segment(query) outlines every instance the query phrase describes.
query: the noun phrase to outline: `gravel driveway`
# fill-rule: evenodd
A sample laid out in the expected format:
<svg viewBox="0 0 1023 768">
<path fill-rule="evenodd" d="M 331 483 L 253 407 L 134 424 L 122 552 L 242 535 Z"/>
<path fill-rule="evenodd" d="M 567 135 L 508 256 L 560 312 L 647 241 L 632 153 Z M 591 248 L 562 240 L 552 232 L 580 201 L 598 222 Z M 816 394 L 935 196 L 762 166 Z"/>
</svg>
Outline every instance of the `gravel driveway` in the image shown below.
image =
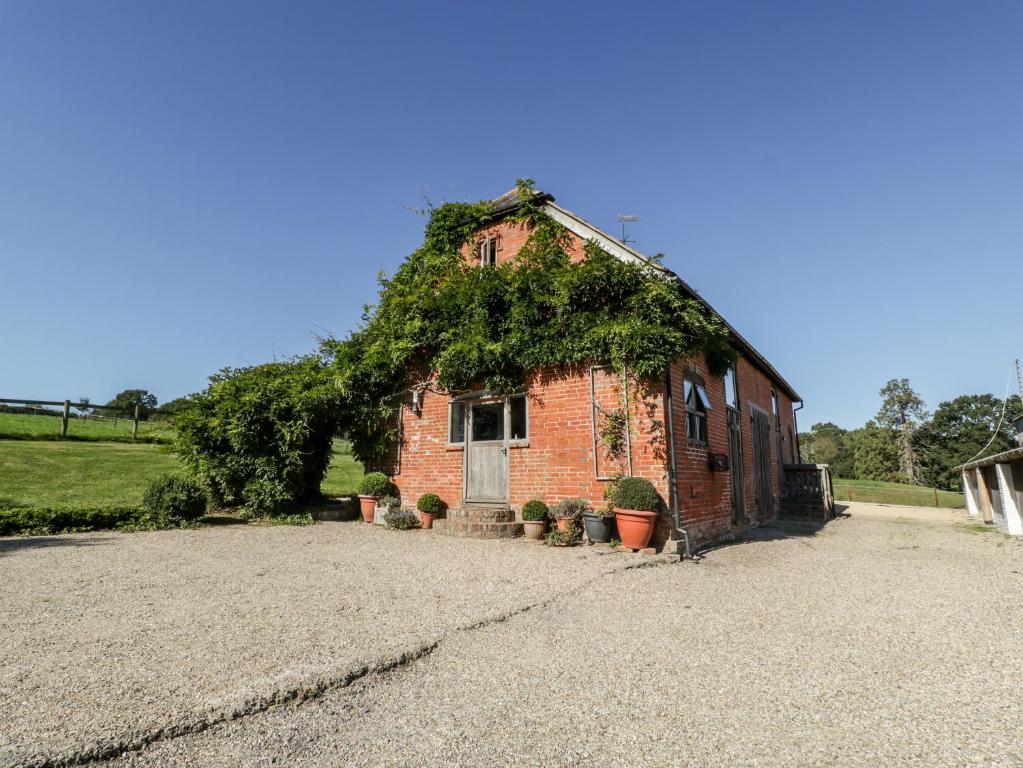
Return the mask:
<svg viewBox="0 0 1023 768">
<path fill-rule="evenodd" d="M 754 541 L 713 550 L 698 562 L 621 570 L 658 561 L 591 550 L 557 551 L 520 542 L 460 541 L 419 533 L 402 535 L 356 524 L 72 537 L 87 545 L 0 550 L 3 598 L 16 621 L 3 632 L 3 689 L 14 693 L 0 715 L 0 733 L 15 738 L 5 760 L 15 764 L 31 753 L 65 756 L 99 754 L 118 741 L 153 741 L 112 761 L 110 766 L 531 765 L 1018 765 L 1023 763 L 1023 543 L 963 525 L 965 515 L 850 505 L 851 514 L 811 536 L 793 525 L 762 529 Z M 188 734 L 156 737 L 160 725 Z"/>
</svg>

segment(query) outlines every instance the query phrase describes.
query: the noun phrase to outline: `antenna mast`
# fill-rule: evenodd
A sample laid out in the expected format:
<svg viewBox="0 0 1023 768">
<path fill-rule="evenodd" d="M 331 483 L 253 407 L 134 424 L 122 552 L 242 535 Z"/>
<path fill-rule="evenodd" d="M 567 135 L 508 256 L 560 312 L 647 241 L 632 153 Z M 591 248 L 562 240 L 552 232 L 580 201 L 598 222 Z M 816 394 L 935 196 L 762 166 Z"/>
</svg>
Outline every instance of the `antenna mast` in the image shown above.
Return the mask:
<svg viewBox="0 0 1023 768">
<path fill-rule="evenodd" d="M 626 223 L 639 221 L 640 217 L 637 215 L 627 215 L 619 214 L 617 218 L 622 227 L 622 236 L 621 241 L 626 244 L 632 243 L 636 241 L 627 238 L 626 233 Z"/>
<path fill-rule="evenodd" d="M 1021 371 L 1021 367 L 1019 358 L 1015 358 L 1015 365 L 1017 377 L 1019 397 L 1022 405 L 1023 405 L 1023 371 Z"/>
</svg>

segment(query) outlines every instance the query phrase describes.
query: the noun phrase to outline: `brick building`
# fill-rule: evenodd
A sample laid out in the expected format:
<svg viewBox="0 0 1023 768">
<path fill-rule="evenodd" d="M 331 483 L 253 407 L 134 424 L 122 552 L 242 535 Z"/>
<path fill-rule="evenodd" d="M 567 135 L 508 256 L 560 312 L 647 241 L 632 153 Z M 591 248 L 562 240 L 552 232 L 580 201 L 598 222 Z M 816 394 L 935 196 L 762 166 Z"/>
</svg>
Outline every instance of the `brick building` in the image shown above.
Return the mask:
<svg viewBox="0 0 1023 768">
<path fill-rule="evenodd" d="M 516 535 L 515 517 L 522 504 L 535 497 L 549 503 L 578 496 L 598 505 L 615 475 L 643 476 L 653 482 L 667 504 L 659 519 L 653 543 L 674 549 L 685 535 L 696 545 L 728 538 L 777 515 L 785 482 L 785 465 L 799 461 L 793 405 L 801 398 L 761 354 L 729 325 L 732 341 L 740 354 L 737 364 L 723 379 L 711 376 L 703 359 L 677 360 L 658 381 L 641 382 L 597 362 L 586 367 L 534 370 L 522 394 L 496 398 L 484 391 L 442 394 L 425 387 L 412 392 L 400 408 L 401 439 L 382 468 L 392 475 L 407 506 L 427 491 L 439 494 L 449 506 L 449 518 L 439 530 L 489 536 Z M 528 225 L 508 218 L 519 206 L 516 192 L 497 198 L 490 221 L 464 249 L 466 258 L 487 265 L 512 261 L 529 237 Z M 553 197 L 543 195 L 546 213 L 570 232 L 569 256 L 575 261 L 584 258 L 583 244 L 594 239 L 604 250 L 623 261 L 643 263 L 680 283 L 693 298 L 707 304 L 675 274 L 555 203 Z M 625 447 L 612 456 L 601 438 L 603 421 L 615 411 L 628 413 Z"/>
</svg>

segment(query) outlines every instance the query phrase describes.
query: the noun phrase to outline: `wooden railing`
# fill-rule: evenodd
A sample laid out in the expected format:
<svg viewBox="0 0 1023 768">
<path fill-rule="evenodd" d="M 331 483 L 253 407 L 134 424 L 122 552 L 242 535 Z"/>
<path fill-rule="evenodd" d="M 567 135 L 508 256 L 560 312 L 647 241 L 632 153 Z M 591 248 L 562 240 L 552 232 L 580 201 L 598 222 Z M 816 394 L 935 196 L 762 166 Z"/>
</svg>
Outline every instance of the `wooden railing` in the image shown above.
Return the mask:
<svg viewBox="0 0 1023 768">
<path fill-rule="evenodd" d="M 784 481 L 782 491 L 782 510 L 784 514 L 802 517 L 821 517 L 826 520 L 834 515 L 834 490 L 829 466 L 821 464 L 784 464 Z"/>
</svg>

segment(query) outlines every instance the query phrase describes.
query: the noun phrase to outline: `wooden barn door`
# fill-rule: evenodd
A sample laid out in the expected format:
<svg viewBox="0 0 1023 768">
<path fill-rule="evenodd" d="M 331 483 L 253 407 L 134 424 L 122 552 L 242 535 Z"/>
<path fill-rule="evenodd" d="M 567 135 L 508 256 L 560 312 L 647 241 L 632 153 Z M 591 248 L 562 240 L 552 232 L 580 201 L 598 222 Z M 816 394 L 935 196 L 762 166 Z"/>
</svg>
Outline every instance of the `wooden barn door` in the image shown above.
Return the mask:
<svg viewBox="0 0 1023 768">
<path fill-rule="evenodd" d="M 508 462 L 506 410 L 506 403 L 503 399 L 473 402 L 467 410 L 465 470 L 465 502 L 508 503 Z"/>
<path fill-rule="evenodd" d="M 770 518 L 772 505 L 771 468 L 771 428 L 769 416 L 767 412 L 751 404 L 752 436 L 752 452 L 754 475 L 754 485 L 756 496 L 758 522 L 762 522 Z"/>
<path fill-rule="evenodd" d="M 738 524 L 746 519 L 745 484 L 744 462 L 742 448 L 741 423 L 741 412 L 730 407 L 727 409 L 729 433 L 729 459 L 731 474 L 732 511 L 732 524 Z"/>
</svg>

